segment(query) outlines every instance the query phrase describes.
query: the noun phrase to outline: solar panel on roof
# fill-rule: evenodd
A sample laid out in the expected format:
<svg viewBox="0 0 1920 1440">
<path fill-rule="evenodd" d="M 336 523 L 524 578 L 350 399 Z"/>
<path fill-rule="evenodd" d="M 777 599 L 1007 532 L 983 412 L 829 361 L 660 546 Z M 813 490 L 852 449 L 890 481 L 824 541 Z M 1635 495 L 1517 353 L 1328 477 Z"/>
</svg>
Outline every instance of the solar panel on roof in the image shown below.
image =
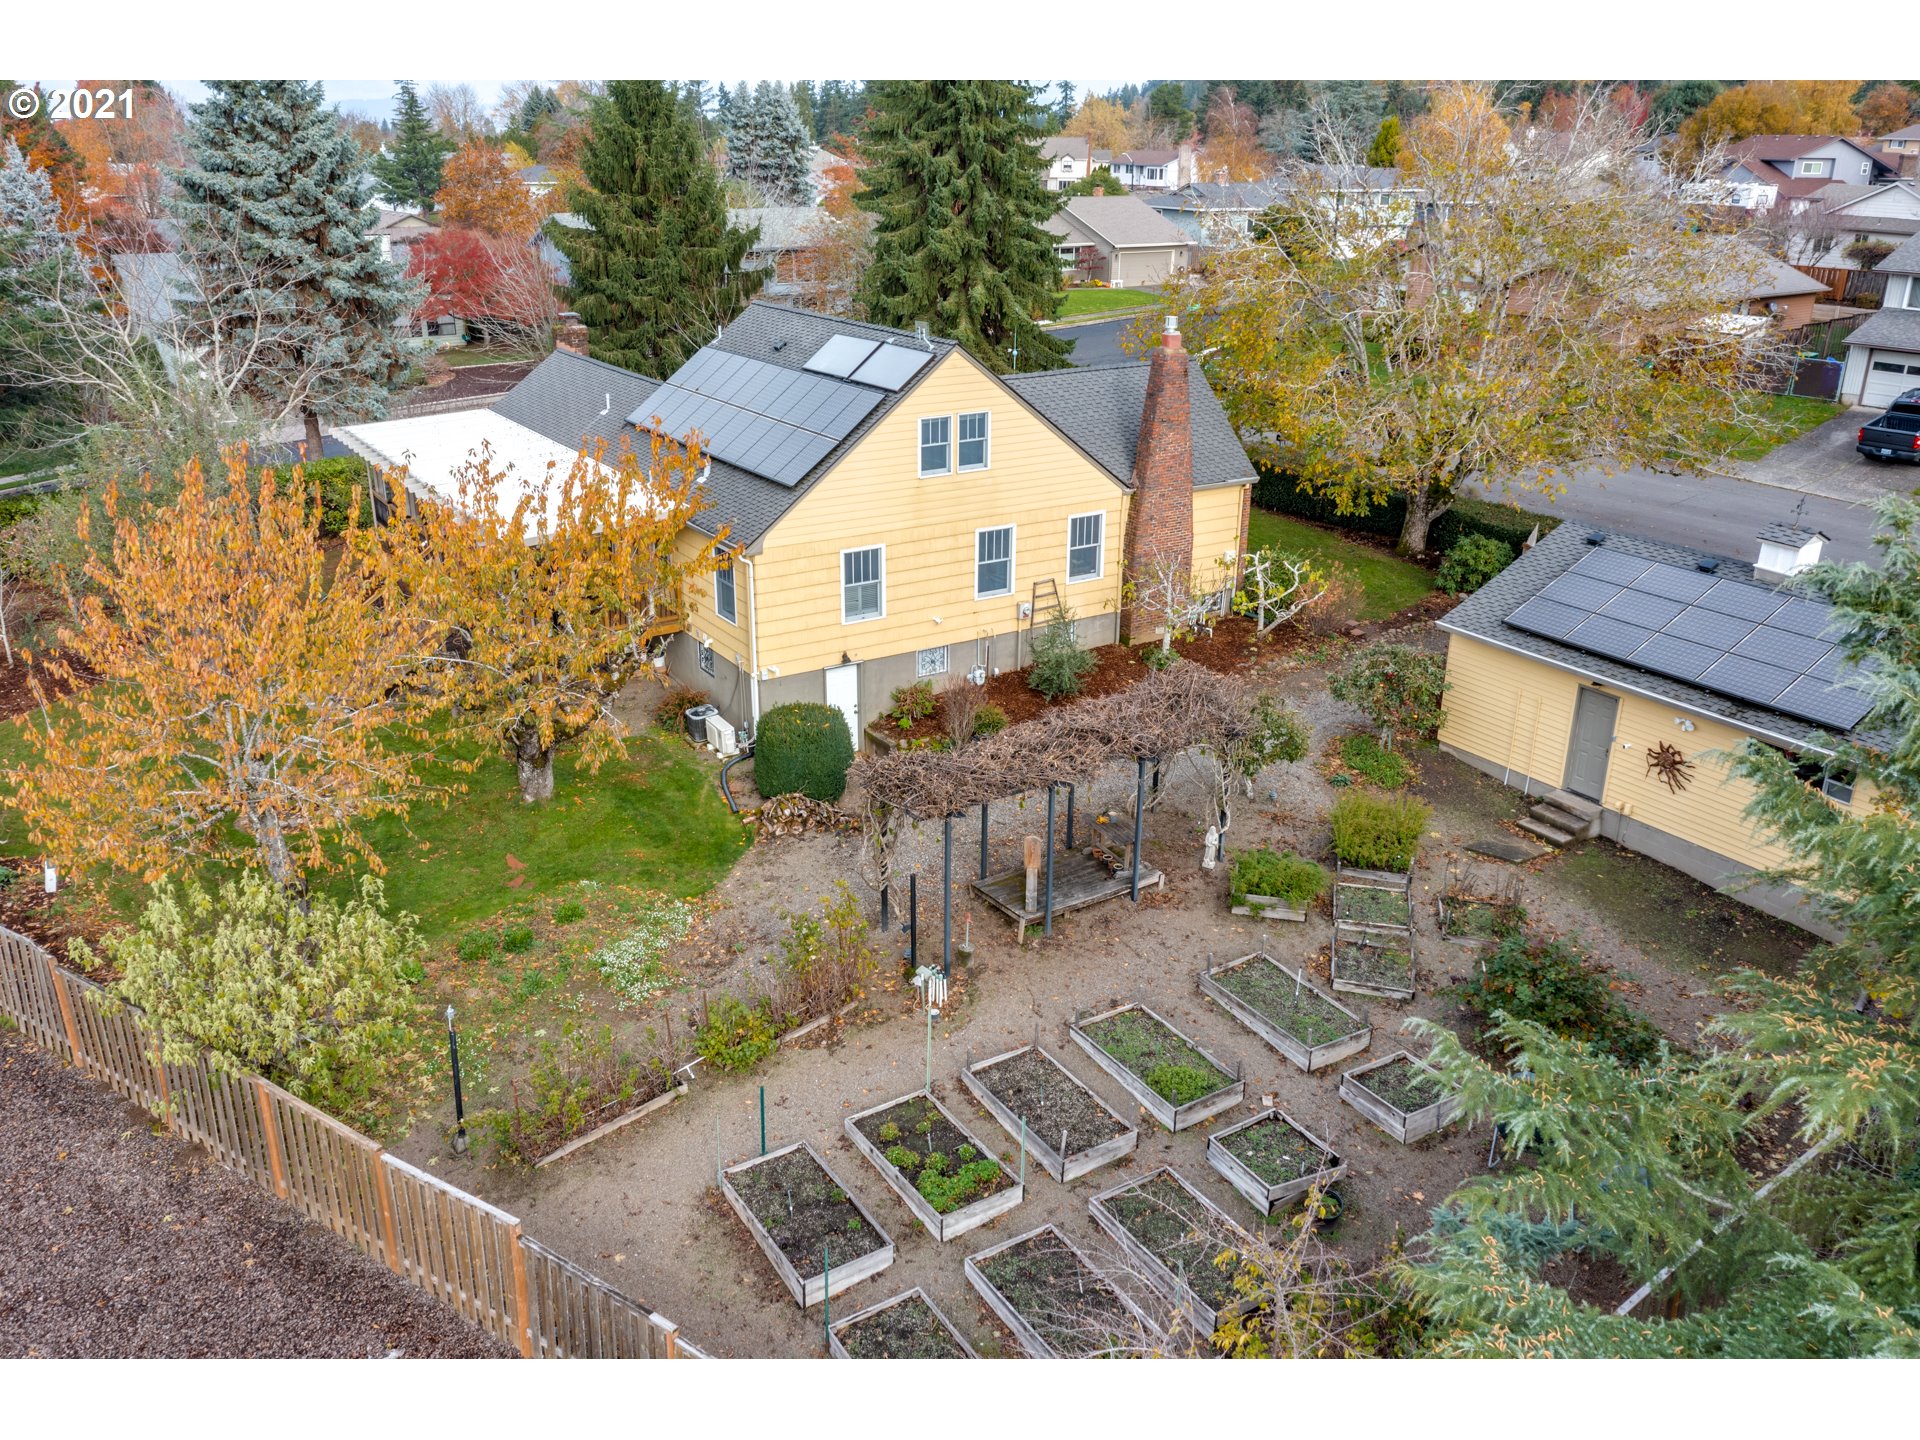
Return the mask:
<svg viewBox="0 0 1920 1440">
<path fill-rule="evenodd" d="M 1698 644 L 1664 633 L 1654 635 L 1633 657 L 1633 663 L 1648 670 L 1685 680 L 1693 680 L 1724 653 L 1716 648 Z"/>
<path fill-rule="evenodd" d="M 851 374 L 850 378 L 856 382 L 875 386 L 890 391 L 897 391 L 933 358 L 929 352 L 913 349 L 888 342 L 882 345 Z"/>
<path fill-rule="evenodd" d="M 1782 711 L 1816 723 L 1844 731 L 1858 724 L 1873 706 L 1871 696 L 1849 686 L 1834 686 L 1808 675 L 1797 680 L 1782 693 L 1773 704 Z"/>
<path fill-rule="evenodd" d="M 1620 585 L 1629 583 L 1646 570 L 1652 562 L 1618 551 L 1597 548 L 1587 551 L 1571 569 L 1571 573 L 1588 576 Z"/>
<path fill-rule="evenodd" d="M 1631 589 L 1623 591 L 1603 607 L 1601 614 L 1652 629 L 1660 628 L 1680 614 L 1686 606 L 1679 602 Z"/>
<path fill-rule="evenodd" d="M 1654 634 L 1653 630 L 1600 615 L 1590 617 L 1566 636 L 1567 643 L 1612 658 L 1626 660 Z"/>
<path fill-rule="evenodd" d="M 1678 601 L 1691 603 L 1717 583 L 1713 576 L 1667 564 L 1653 564 L 1632 582 L 1631 589 Z"/>
<path fill-rule="evenodd" d="M 1525 602 L 1507 617 L 1507 622 L 1519 628 L 1554 639 L 1561 638 L 1587 618 L 1588 612 L 1536 596 Z"/>
<path fill-rule="evenodd" d="M 1732 648 L 1732 653 L 1803 673 L 1820 660 L 1832 646 L 1824 642 L 1810 639 L 1768 624 L 1759 626 Z"/>
<path fill-rule="evenodd" d="M 803 368 L 808 371 L 843 378 L 850 376 L 878 347 L 879 341 L 835 334 L 806 361 Z"/>
<path fill-rule="evenodd" d="M 1743 582 L 1721 579 L 1695 602 L 1709 610 L 1758 622 L 1768 618 L 1785 603 L 1785 598 L 1776 592 Z"/>
<path fill-rule="evenodd" d="M 1724 655 L 1698 677 L 1699 683 L 1721 693 L 1760 704 L 1772 704 L 1785 689 L 1801 676 L 1797 672 L 1741 656 Z"/>
<path fill-rule="evenodd" d="M 1544 597 L 1587 610 L 1598 610 L 1622 592 L 1620 586 L 1569 573 L 1555 580 L 1540 592 Z"/>
<path fill-rule="evenodd" d="M 1769 619 L 1767 624 L 1799 634 L 1816 638 L 1824 635 L 1832 624 L 1831 608 L 1824 603 L 1800 599 L 1787 600 Z"/>
<path fill-rule="evenodd" d="M 1755 628 L 1752 622 L 1693 606 L 1663 627 L 1664 632 L 1695 643 L 1706 645 L 1723 652 L 1731 649 Z"/>
</svg>

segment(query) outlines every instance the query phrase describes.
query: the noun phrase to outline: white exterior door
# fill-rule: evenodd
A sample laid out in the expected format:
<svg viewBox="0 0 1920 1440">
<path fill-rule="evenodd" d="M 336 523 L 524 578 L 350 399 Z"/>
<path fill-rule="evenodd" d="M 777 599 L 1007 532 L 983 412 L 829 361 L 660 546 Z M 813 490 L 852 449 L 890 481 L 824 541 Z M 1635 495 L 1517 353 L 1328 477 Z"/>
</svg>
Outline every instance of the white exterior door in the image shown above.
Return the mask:
<svg viewBox="0 0 1920 1440">
<path fill-rule="evenodd" d="M 855 750 L 863 749 L 859 707 L 859 664 L 853 663 L 825 669 L 826 702 L 839 708 L 845 717 Z"/>
<path fill-rule="evenodd" d="M 1861 399 L 1862 404 L 1869 407 L 1886 407 L 1903 391 L 1920 387 L 1920 355 L 1902 352 L 1873 351 L 1870 356 Z"/>
</svg>

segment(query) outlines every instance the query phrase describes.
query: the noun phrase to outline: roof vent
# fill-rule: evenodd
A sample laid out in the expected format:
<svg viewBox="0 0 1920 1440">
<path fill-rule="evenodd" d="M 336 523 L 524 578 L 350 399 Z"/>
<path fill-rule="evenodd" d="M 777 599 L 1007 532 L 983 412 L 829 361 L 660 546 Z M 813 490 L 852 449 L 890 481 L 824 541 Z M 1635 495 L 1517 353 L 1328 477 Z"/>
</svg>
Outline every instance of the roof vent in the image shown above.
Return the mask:
<svg viewBox="0 0 1920 1440">
<path fill-rule="evenodd" d="M 771 345 L 771 350 L 776 353 L 782 351 L 788 343 L 787 338 L 781 338 L 774 341 Z"/>
<path fill-rule="evenodd" d="M 1584 543 L 1591 547 L 1597 547 L 1603 545 L 1608 537 L 1605 532 L 1595 531 L 1588 533 L 1584 538 Z"/>
<path fill-rule="evenodd" d="M 928 322 L 919 319 L 914 326 L 914 335 L 919 344 L 930 350 L 930 331 Z"/>
<path fill-rule="evenodd" d="M 1719 559 L 1711 557 L 1705 557 L 1696 561 L 1696 570 L 1705 574 L 1716 574 L 1720 564 Z"/>
</svg>

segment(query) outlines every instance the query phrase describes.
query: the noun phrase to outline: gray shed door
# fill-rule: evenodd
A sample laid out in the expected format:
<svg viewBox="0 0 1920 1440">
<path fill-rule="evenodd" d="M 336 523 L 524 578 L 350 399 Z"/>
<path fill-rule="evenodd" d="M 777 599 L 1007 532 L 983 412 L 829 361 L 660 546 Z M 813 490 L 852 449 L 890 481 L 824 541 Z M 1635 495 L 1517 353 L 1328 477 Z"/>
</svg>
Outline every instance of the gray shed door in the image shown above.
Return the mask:
<svg viewBox="0 0 1920 1440">
<path fill-rule="evenodd" d="M 1578 694 L 1564 784 L 1568 790 L 1596 802 L 1602 801 L 1618 708 L 1618 699 L 1590 687 L 1583 687 Z"/>
</svg>

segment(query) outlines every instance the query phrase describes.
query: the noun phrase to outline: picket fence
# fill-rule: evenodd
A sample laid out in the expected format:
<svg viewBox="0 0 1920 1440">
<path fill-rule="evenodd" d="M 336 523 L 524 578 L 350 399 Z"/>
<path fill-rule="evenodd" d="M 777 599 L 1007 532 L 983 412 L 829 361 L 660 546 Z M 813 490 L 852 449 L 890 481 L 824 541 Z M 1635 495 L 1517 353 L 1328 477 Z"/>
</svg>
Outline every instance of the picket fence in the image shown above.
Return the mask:
<svg viewBox="0 0 1920 1440">
<path fill-rule="evenodd" d="M 200 1144 L 216 1158 L 530 1358 L 702 1358 L 672 1323 L 523 1233 L 519 1219 L 385 1152 L 378 1144 L 257 1075 L 237 1075 L 202 1063 L 164 1064 L 158 1041 L 134 1009 L 112 1000 L 99 986 L 60 967 L 51 954 L 29 938 L 0 926 L 0 1007 L 37 1043 L 161 1118 L 173 1134 Z"/>
</svg>

